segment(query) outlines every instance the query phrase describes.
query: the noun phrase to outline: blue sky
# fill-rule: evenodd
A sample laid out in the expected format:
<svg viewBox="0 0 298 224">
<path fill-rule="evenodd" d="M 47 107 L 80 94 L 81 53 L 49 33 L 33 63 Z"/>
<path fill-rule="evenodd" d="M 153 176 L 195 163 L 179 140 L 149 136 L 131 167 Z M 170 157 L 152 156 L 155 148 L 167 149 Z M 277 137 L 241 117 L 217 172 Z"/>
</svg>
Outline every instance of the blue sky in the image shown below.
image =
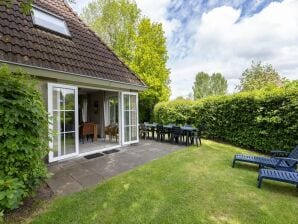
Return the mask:
<svg viewBox="0 0 298 224">
<path fill-rule="evenodd" d="M 167 39 L 169 58 L 168 66 L 171 70 L 171 78 L 172 98 L 179 96 L 185 96 L 192 92 L 192 87 L 195 76 L 197 72 L 203 71 L 211 73 L 216 72 L 221 72 L 228 81 L 228 89 L 230 93 L 234 91 L 235 87 L 239 82 L 239 78 L 244 69 L 250 66 L 252 60 L 271 64 L 285 77 L 292 79 L 298 79 L 298 1 L 294 0 L 183 0 L 136 0 L 137 4 L 144 14 L 156 22 L 162 23 Z M 76 12 L 81 12 L 82 8 L 87 5 L 90 0 L 76 0 L 76 4 L 72 6 Z"/>
</svg>

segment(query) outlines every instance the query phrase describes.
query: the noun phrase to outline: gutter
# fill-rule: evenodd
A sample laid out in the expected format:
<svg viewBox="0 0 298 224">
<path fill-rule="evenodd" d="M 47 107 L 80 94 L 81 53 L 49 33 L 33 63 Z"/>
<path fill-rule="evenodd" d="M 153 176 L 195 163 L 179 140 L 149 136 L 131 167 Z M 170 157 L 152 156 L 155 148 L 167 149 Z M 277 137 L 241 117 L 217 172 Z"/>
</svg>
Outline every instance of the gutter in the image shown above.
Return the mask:
<svg viewBox="0 0 298 224">
<path fill-rule="evenodd" d="M 139 88 L 143 90 L 147 89 L 148 87 L 146 84 L 142 85 L 134 84 L 118 81 L 101 78 L 84 75 L 80 74 L 63 71 L 52 69 L 36 66 L 30 65 L 14 62 L 2 60 L 0 58 L 0 62 L 2 63 L 15 65 L 25 67 L 36 69 L 44 70 L 52 72 L 61 73 L 69 75 L 73 75 L 98 80 L 109 82 L 126 85 L 130 86 L 134 86 Z"/>
</svg>

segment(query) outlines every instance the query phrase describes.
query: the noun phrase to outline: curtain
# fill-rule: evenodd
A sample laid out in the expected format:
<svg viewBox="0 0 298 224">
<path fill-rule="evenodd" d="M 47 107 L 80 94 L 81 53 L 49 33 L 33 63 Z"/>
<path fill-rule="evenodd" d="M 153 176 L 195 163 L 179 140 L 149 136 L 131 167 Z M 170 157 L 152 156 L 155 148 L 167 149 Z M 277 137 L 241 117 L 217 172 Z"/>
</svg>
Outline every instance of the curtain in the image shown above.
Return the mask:
<svg viewBox="0 0 298 224">
<path fill-rule="evenodd" d="M 87 95 L 84 95 L 83 99 L 82 100 L 82 120 L 83 122 L 87 122 L 87 111 L 88 113 L 87 109 L 88 105 Z"/>
</svg>

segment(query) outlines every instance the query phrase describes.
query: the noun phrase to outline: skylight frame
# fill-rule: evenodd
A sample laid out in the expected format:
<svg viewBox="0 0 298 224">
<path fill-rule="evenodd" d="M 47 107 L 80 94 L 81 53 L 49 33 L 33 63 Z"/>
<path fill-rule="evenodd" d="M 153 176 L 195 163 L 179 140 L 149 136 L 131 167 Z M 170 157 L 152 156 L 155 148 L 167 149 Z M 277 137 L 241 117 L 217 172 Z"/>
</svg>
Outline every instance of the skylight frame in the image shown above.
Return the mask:
<svg viewBox="0 0 298 224">
<path fill-rule="evenodd" d="M 38 27 L 47 31 L 52 32 L 59 35 L 65 36 L 70 38 L 71 36 L 69 29 L 66 22 L 64 18 L 53 13 L 38 6 L 34 5 L 32 6 L 31 15 L 34 26 Z M 36 18 L 34 14 L 34 10 L 40 11 L 40 12 L 48 15 L 49 16 L 59 20 L 62 22 L 63 22 L 64 26 L 63 29 L 64 27 L 65 32 L 62 32 L 56 29 L 50 28 L 43 25 L 37 22 Z"/>
</svg>

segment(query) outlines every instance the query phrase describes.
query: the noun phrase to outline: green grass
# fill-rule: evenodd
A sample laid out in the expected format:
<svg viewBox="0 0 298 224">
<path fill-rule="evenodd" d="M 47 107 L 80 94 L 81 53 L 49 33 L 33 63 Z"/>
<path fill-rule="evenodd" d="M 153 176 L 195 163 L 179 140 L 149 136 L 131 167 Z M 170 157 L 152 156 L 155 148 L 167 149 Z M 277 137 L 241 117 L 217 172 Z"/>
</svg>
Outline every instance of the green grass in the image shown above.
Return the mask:
<svg viewBox="0 0 298 224">
<path fill-rule="evenodd" d="M 33 220 L 32 223 L 56 223 L 78 223 L 82 224 L 89 223 L 182 223 L 204 223 L 208 224 L 217 223 L 229 223 L 233 224 L 256 223 L 260 224 L 265 223 L 285 224 L 298 223 L 298 190 L 295 186 L 276 182 L 264 181 L 262 189 L 257 189 L 257 167 L 248 165 L 237 165 L 237 168 L 231 168 L 231 161 L 234 153 L 250 153 L 231 146 L 203 140 L 203 147 L 190 147 L 176 152 L 136 169 L 113 178 L 95 188 L 86 190 L 66 197 L 56 198 L 50 205 L 46 206 L 45 211 Z"/>
</svg>

